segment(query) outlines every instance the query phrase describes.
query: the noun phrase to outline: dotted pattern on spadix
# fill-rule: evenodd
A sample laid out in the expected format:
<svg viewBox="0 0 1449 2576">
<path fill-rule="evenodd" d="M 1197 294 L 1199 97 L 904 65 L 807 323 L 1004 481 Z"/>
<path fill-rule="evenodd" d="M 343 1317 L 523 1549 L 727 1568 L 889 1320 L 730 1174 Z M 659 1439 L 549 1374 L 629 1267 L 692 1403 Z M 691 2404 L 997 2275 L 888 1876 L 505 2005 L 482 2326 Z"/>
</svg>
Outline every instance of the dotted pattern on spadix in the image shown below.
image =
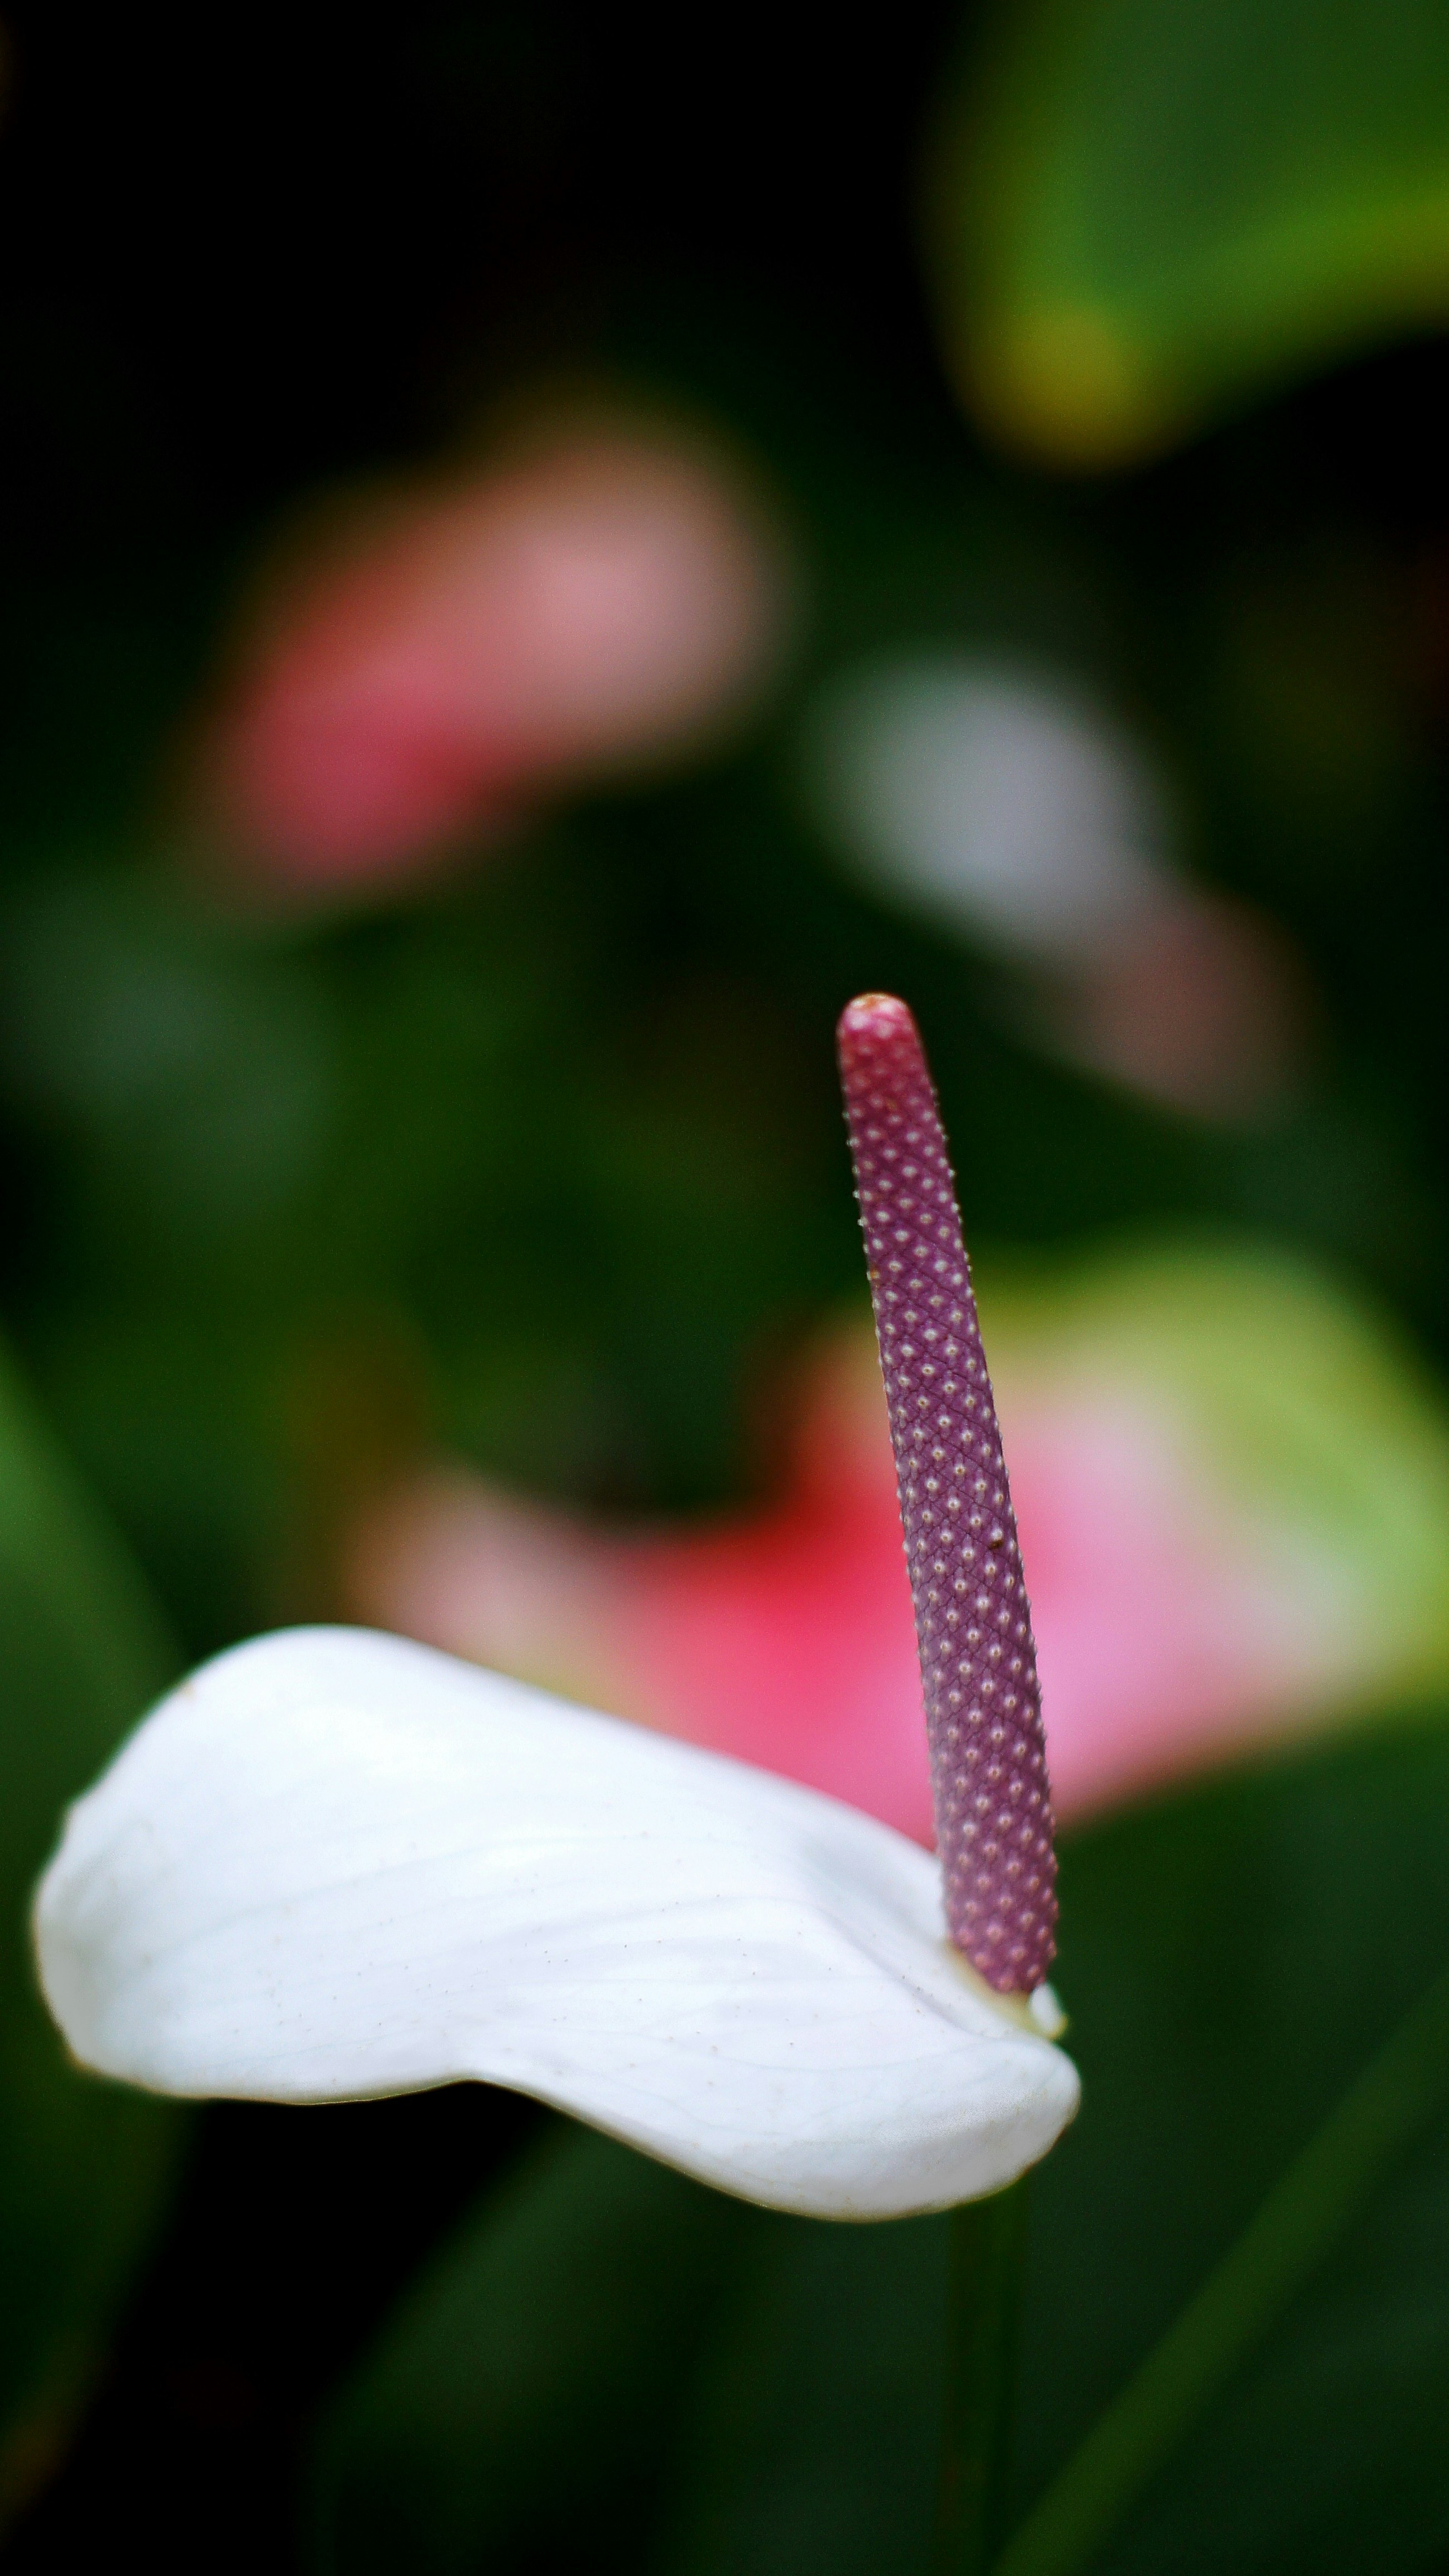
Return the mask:
<svg viewBox="0 0 1449 2576">
<path fill-rule="evenodd" d="M 870 994 L 849 1004 L 837 1030 L 841 1073 L 888 1405 L 921 1668 L 947 1921 L 952 1939 L 995 1990 L 1027 1994 L 1043 1981 L 1055 1953 L 1056 1875 L 1035 1647 L 1005 1464 L 943 1130 L 918 1031 L 904 1002 Z"/>
</svg>

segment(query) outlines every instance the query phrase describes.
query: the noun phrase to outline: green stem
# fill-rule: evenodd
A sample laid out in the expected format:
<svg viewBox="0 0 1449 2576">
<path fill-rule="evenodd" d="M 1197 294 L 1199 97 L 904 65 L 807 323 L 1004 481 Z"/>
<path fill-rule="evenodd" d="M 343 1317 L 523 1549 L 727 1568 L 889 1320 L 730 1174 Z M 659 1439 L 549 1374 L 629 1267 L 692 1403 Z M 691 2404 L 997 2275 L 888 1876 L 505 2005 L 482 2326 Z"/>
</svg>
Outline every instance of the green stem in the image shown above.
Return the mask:
<svg viewBox="0 0 1449 2576">
<path fill-rule="evenodd" d="M 988 2576 L 1003 2532 L 1026 2209 L 1026 2183 L 1021 2181 L 992 2197 L 957 2207 L 950 2216 L 946 2406 L 937 2534 L 937 2576 Z"/>
<path fill-rule="evenodd" d="M 1449 2087 L 1449 1970 L 1435 1980 L 1269 2193 L 1248 2226 L 1059 2472 L 997 2560 L 993 2576 L 1075 2576 L 1244 2357 L 1264 2337 L 1294 2293 L 1341 2238 L 1380 2176 L 1426 2121 Z"/>
</svg>

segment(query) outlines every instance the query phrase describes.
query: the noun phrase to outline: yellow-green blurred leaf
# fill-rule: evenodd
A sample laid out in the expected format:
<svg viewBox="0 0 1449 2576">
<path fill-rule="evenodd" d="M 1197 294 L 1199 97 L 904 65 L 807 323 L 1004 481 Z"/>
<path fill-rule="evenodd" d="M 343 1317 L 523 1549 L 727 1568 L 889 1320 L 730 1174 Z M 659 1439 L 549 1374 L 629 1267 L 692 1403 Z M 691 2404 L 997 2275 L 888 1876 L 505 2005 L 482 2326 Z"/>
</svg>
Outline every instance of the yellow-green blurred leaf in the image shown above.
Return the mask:
<svg viewBox="0 0 1449 2576">
<path fill-rule="evenodd" d="M 1021 0 L 996 12 L 983 47 L 943 122 L 933 174 L 932 218 L 945 327 L 953 362 L 975 414 L 1008 444 L 1066 468 L 1114 467 L 1153 454 L 1235 407 L 1349 353 L 1449 315 L 1449 13 L 1435 0 Z"/>
</svg>

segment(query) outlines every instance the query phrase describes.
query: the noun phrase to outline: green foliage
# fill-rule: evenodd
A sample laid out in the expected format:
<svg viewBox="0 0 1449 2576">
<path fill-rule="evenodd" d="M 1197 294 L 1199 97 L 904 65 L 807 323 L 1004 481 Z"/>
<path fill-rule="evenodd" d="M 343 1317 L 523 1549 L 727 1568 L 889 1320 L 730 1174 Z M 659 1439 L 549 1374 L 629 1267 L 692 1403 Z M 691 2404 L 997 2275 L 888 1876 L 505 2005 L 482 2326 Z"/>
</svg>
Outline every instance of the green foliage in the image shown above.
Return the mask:
<svg viewBox="0 0 1449 2576">
<path fill-rule="evenodd" d="M 1014 445 L 1069 468 L 1127 463 L 1323 363 L 1449 313 L 1449 20 L 1436 0 L 1028 0 L 999 11 L 982 58 L 951 109 L 936 155 L 933 216 L 946 332 L 957 370 L 980 417 Z"/>
<path fill-rule="evenodd" d="M 658 2487 L 678 2425 L 690 2370 L 758 2213 L 640 2158 L 627 2148 L 563 2123 L 466 2228 L 411 2295 L 323 2445 L 321 2547 L 328 2564 L 457 2568 L 473 2565 L 479 2547 L 540 2553 L 590 2524 L 590 2563 L 610 2565 L 609 2524 L 628 2526 L 640 2490 Z"/>
<path fill-rule="evenodd" d="M 57 1457 L 6 1361 L 0 1360 L 0 1864 L 0 2465 L 0 2521 L 13 2511 L 50 2467 L 99 2356 L 111 2312 L 149 2236 L 174 2164 L 182 2117 L 174 2109 L 85 2077 L 69 2067 L 35 1990 L 26 1932 L 29 1891 L 52 1845 L 64 1803 L 84 1788 L 128 1725 L 174 1671 L 174 1656 L 142 1584 Z"/>
<path fill-rule="evenodd" d="M 1039 2175 L 1022 2381 L 1032 2395 L 1020 2426 L 1024 2493 L 1039 2492 L 1219 2262 L 1449 1960 L 1449 1894 L 1440 1860 L 1449 1819 L 1449 1740 L 1438 1725 L 1422 1736 L 1364 1738 L 1305 1763 L 1280 1765 L 1108 1824 L 1068 1848 L 1063 1973 L 1086 2090 L 1085 2112 L 1060 2153 Z M 1346 2200 L 1340 2241 L 1153 2482 L 1101 2560 L 1103 2568 L 1308 2566 L 1337 2571 L 1415 2567 L 1448 2538 L 1436 2436 L 1449 2369 L 1449 2304 L 1436 2290 L 1449 2211 L 1445 2166 L 1449 2089 L 1442 2084 L 1432 2119 L 1407 2131 L 1366 2210 Z"/>
<path fill-rule="evenodd" d="M 1449 2076 L 1441 2022 L 1412 2016 L 1449 1954 L 1449 1734 L 1440 1726 L 1379 1730 L 1142 1810 L 1073 1840 L 1065 1854 L 1062 1983 L 1086 2090 L 1080 2122 L 1034 2178 L 1018 2450 L 1017 2522 L 1055 2483 L 1169 2332 L 1210 2339 L 1185 2374 L 1194 2394 L 1178 2437 L 1143 2452 L 1099 2544 L 1036 2557 L 1041 2525 L 1024 2525 L 1018 2572 L 1082 2565 L 1120 2576 L 1166 2567 L 1406 2576 L 1449 2542 L 1439 2446 L 1449 2375 Z M 405 2533 L 411 2565 L 440 2576 L 577 2555 L 669 2576 L 815 2576 L 927 2568 L 945 2342 L 946 2221 L 835 2229 L 731 2206 L 578 2131 L 564 2136 L 447 2250 L 337 2403 L 327 2428 L 319 2488 L 324 2561 L 345 2576 L 394 2565 Z M 1234 2329 L 1190 2304 L 1227 2262 Z M 1280 2230 L 1309 2253 L 1280 2262 Z"/>
</svg>

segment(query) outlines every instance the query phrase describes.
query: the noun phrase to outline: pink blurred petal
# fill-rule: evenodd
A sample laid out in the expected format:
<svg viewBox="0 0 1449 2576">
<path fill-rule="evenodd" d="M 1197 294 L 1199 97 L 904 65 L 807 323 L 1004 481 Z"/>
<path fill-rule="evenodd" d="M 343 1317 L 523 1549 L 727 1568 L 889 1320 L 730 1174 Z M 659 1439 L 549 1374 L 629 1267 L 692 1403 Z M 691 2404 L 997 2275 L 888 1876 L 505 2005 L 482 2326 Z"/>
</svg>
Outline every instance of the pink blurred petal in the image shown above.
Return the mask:
<svg viewBox="0 0 1449 2576">
<path fill-rule="evenodd" d="M 371 1511 L 354 1537 L 349 1564 L 348 1603 L 366 1618 L 502 1668 L 825 1789 L 930 1843 L 931 1797 L 909 1590 L 902 1556 L 891 1453 L 878 1445 L 884 1411 L 856 1428 L 858 1343 L 828 1356 L 801 1432 L 802 1473 L 787 1501 L 693 1530 L 614 1538 L 557 1514 L 522 1507 L 459 1473 L 425 1476 Z M 838 1461 L 838 1477 L 828 1480 L 826 1451 Z"/>
<path fill-rule="evenodd" d="M 806 1503 L 787 1507 L 741 1527 L 685 1540 L 660 1539 L 633 1554 L 631 1596 L 620 1626 L 642 1705 L 673 1731 L 824 1789 L 929 1843 L 933 1839 L 930 1779 L 911 1607 L 892 1484 L 875 1507 L 829 1514 Z"/>
<path fill-rule="evenodd" d="M 788 1489 L 782 1501 L 699 1528 L 614 1537 L 559 1513 L 532 1512 L 465 1476 L 430 1476 L 400 1490 L 354 1536 L 346 1608 L 378 1623 L 537 1680 L 827 1790 L 929 1843 L 932 1829 L 924 1718 L 883 1393 L 872 1338 L 851 1329 L 824 1346 L 805 1380 Z M 1385 1624 L 1373 1570 L 1344 1555 L 1344 1541 L 1294 1519 L 1248 1466 L 1235 1471 L 1214 1448 L 1211 1391 L 1175 1401 L 1170 1383 L 1133 1363 L 1130 1336 L 991 1331 L 987 1332 L 1038 1643 L 1049 1760 L 1057 1812 L 1075 1818 L 1316 1722 L 1401 1679 L 1425 1644 Z M 1414 1466 L 1425 1507 L 1445 1508 L 1438 1448 Z M 1391 1419 L 1377 1470 L 1393 1471 Z"/>
<path fill-rule="evenodd" d="M 1061 1814 L 1075 1815 L 1191 1771 L 1312 1709 L 1340 1674 L 1352 1642 L 1335 1612 L 1331 1572 L 1295 1563 L 1268 1533 L 1234 1522 L 1222 1498 L 1203 1492 L 1202 1461 L 1159 1409 L 1124 1391 L 1063 1390 L 1058 1403 L 1015 1399 L 1009 1386 L 1001 1407 L 1013 1461 L 1023 1552 L 1030 1574 L 1054 1793 Z"/>
<path fill-rule="evenodd" d="M 357 508 L 349 522 L 274 578 L 203 750 L 201 795 L 213 828 L 234 856 L 304 884 L 393 876 L 466 833 L 500 825 L 521 802 L 689 743 L 726 721 L 766 673 L 780 645 L 787 587 L 778 546 L 740 477 L 663 435 L 593 428 L 452 485 L 419 486 Z"/>
<path fill-rule="evenodd" d="M 1298 1087 L 1308 1055 L 1312 1002 L 1306 970 L 1283 936 L 1246 905 L 1185 892 L 1119 935 L 1098 954 L 1074 961 L 1073 972 L 1040 985 L 1045 1030 L 1072 1059 L 1169 1105 L 1209 1118 L 1239 1119 L 1279 1104 Z"/>
</svg>

